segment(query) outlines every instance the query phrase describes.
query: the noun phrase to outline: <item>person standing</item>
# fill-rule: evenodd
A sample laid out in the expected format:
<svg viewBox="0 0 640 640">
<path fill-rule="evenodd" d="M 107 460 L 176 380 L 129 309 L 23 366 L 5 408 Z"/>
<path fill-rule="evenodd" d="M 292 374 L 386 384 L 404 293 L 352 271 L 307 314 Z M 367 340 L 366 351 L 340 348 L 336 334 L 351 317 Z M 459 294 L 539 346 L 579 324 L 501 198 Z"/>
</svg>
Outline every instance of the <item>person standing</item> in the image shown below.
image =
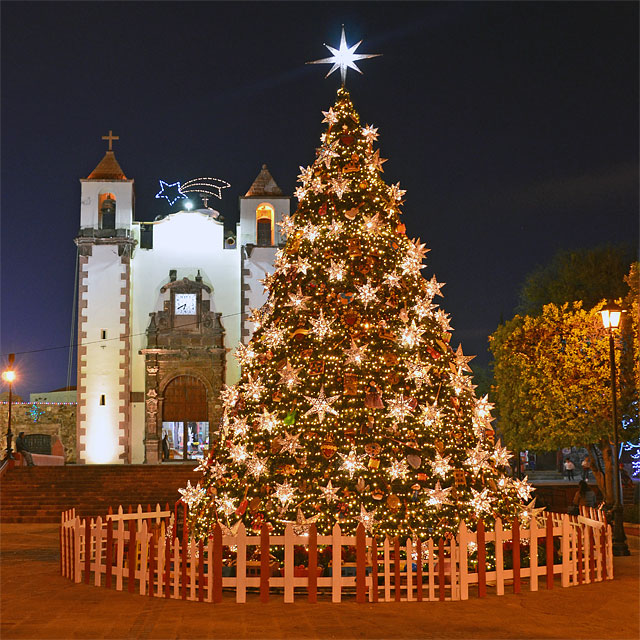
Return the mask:
<svg viewBox="0 0 640 640">
<path fill-rule="evenodd" d="M 583 482 L 588 480 L 589 471 L 591 466 L 590 463 L 590 456 L 588 455 L 582 460 L 581 464 L 582 470 L 582 478 Z"/>
<path fill-rule="evenodd" d="M 574 480 L 574 476 L 575 466 L 573 462 L 572 462 L 570 458 L 566 458 L 564 464 L 564 468 L 567 475 L 567 480 Z"/>
<path fill-rule="evenodd" d="M 162 453 L 163 461 L 165 461 L 169 460 L 170 456 L 170 452 L 168 440 L 168 434 L 165 432 L 163 436 L 162 443 Z"/>
<path fill-rule="evenodd" d="M 591 490 L 586 481 L 580 480 L 578 487 L 579 487 L 574 496 L 573 500 L 573 504 L 577 509 L 578 514 L 579 512 L 579 506 L 596 507 L 596 494 Z"/>
<path fill-rule="evenodd" d="M 20 431 L 16 439 L 15 443 L 17 452 L 21 454 L 26 461 L 28 466 L 35 466 L 31 452 L 28 450 L 24 436 L 24 431 Z"/>
</svg>

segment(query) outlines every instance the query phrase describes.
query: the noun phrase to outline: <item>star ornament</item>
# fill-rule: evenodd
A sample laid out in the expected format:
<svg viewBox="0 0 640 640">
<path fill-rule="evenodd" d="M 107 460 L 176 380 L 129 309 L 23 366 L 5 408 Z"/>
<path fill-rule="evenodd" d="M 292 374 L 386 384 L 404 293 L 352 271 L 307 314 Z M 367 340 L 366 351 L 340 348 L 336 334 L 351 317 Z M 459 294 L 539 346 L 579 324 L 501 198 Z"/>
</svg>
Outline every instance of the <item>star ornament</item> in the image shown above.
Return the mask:
<svg viewBox="0 0 640 640">
<path fill-rule="evenodd" d="M 358 456 L 353 448 L 347 455 L 338 452 L 338 454 L 342 459 L 342 465 L 340 466 L 340 470 L 345 470 L 349 475 L 350 479 L 352 479 L 355 472 L 359 470 L 363 470 L 364 466 L 362 460 L 363 456 Z"/>
<path fill-rule="evenodd" d="M 449 487 L 443 489 L 440 484 L 439 479 L 436 484 L 434 489 L 425 489 L 425 493 L 428 495 L 428 504 L 435 506 L 439 509 L 443 504 L 451 504 L 448 499 L 448 495 L 453 488 Z"/>
<path fill-rule="evenodd" d="M 302 367 L 294 368 L 288 360 L 287 361 L 286 366 L 281 369 L 278 373 L 281 378 L 278 384 L 282 384 L 286 385 L 289 389 L 300 384 L 301 383 L 298 372 L 300 371 Z"/>
<path fill-rule="evenodd" d="M 342 87 L 346 82 L 347 69 L 350 68 L 362 74 L 362 72 L 355 63 L 356 61 L 380 56 L 382 54 L 356 54 L 355 52 L 363 40 L 350 47 L 347 45 L 344 27 L 343 24 L 342 29 L 339 50 L 326 44 L 324 45 L 333 55 L 330 57 L 308 62 L 307 64 L 331 64 L 333 65 L 325 77 L 329 77 L 335 70 L 340 69 Z"/>
<path fill-rule="evenodd" d="M 296 492 L 296 489 L 290 485 L 288 481 L 283 482 L 285 483 L 280 484 L 276 483 L 276 490 L 273 494 L 275 498 L 279 500 L 283 508 L 292 500 Z"/>
<path fill-rule="evenodd" d="M 169 205 L 173 205 L 178 199 L 187 198 L 186 194 L 181 191 L 181 184 L 179 181 L 172 183 L 168 183 L 162 180 L 159 180 L 160 186 L 160 191 L 154 197 L 158 199 L 164 198 L 168 201 Z"/>
<path fill-rule="evenodd" d="M 334 488 L 330 479 L 326 487 L 319 487 L 323 497 L 326 501 L 328 505 L 329 504 L 334 501 L 338 501 L 338 495 L 339 487 Z"/>
<path fill-rule="evenodd" d="M 329 320 L 324 317 L 322 309 L 321 308 L 318 318 L 313 318 L 309 320 L 313 328 L 314 337 L 319 338 L 317 339 L 322 340 L 333 333 L 331 326 L 334 322 L 334 320 Z"/>
<path fill-rule="evenodd" d="M 182 496 L 181 500 L 191 509 L 200 503 L 206 494 L 206 489 L 202 488 L 199 482 L 194 488 L 191 484 L 189 479 L 186 488 L 177 490 Z"/>
<path fill-rule="evenodd" d="M 330 413 L 334 415 L 338 415 L 338 412 L 331 406 L 339 397 L 339 395 L 329 397 L 325 396 L 324 390 L 324 386 L 322 386 L 318 397 L 316 398 L 304 396 L 311 405 L 311 408 L 303 415 L 306 417 L 314 413 L 317 413 L 320 424 L 324 421 L 326 413 Z"/>
<path fill-rule="evenodd" d="M 320 514 L 310 517 L 309 518 L 305 517 L 301 509 L 299 507 L 297 511 L 296 521 L 283 521 L 284 524 L 292 524 L 293 532 L 297 535 L 308 535 L 310 527 L 310 525 L 314 523 L 320 518 Z"/>
<path fill-rule="evenodd" d="M 386 402 L 388 410 L 388 415 L 400 422 L 404 421 L 406 416 L 413 412 L 413 408 L 411 398 L 407 397 L 400 393 L 393 398 L 387 399 Z"/>
<path fill-rule="evenodd" d="M 344 363 L 346 365 L 353 364 L 357 366 L 361 365 L 364 359 L 365 350 L 363 347 L 359 347 L 352 338 L 351 343 L 351 348 L 343 352 L 347 357 Z"/>
<path fill-rule="evenodd" d="M 355 517 L 357 521 L 362 523 L 366 531 L 372 532 L 375 527 L 377 526 L 378 522 L 375 517 L 377 509 L 375 508 L 372 512 L 367 512 L 364 507 L 364 505 L 361 505 L 361 510 L 360 515 Z"/>
</svg>

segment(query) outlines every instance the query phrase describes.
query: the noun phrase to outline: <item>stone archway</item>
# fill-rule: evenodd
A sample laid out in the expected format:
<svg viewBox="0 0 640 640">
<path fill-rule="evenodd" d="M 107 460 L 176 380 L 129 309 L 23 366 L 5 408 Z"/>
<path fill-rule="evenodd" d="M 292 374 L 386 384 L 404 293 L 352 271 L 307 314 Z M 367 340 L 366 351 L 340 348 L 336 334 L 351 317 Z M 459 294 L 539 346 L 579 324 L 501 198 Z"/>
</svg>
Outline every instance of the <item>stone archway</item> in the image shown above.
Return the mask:
<svg viewBox="0 0 640 640">
<path fill-rule="evenodd" d="M 208 448 L 209 440 L 209 422 L 208 395 L 206 386 L 197 376 L 185 374 L 171 379 L 165 387 L 163 393 L 162 415 L 161 419 L 163 436 L 167 433 L 169 446 L 174 457 L 185 460 L 193 459 L 201 456 L 203 448 Z"/>
</svg>

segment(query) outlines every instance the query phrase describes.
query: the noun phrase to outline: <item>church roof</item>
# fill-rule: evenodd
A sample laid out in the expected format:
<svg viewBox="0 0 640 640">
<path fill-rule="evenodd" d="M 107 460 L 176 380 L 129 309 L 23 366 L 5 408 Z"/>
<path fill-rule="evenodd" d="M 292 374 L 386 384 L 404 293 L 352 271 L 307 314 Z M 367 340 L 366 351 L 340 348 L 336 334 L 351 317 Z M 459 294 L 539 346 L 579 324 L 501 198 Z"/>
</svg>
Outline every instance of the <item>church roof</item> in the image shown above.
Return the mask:
<svg viewBox="0 0 640 640">
<path fill-rule="evenodd" d="M 127 179 L 115 157 L 114 152 L 108 149 L 100 162 L 87 178 L 89 180 L 104 180 L 108 181 L 115 180 L 127 180 Z"/>
<path fill-rule="evenodd" d="M 268 169 L 266 164 L 263 164 L 260 172 L 245 195 L 245 197 L 256 196 L 277 196 L 282 195 L 282 191 L 273 178 Z"/>
</svg>

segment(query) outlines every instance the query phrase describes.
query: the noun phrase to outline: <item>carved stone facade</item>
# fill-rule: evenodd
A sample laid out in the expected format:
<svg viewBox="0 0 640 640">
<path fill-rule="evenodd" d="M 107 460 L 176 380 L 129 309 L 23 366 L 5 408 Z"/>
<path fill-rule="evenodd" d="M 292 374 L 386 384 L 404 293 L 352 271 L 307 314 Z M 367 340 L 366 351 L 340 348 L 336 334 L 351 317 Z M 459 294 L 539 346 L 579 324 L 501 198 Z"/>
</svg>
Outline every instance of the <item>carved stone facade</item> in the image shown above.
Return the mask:
<svg viewBox="0 0 640 640">
<path fill-rule="evenodd" d="M 181 376 L 193 376 L 206 388 L 206 417 L 211 430 L 216 429 L 222 415 L 220 392 L 225 380 L 226 351 L 224 345 L 224 329 L 221 322 L 221 314 L 210 310 L 210 297 L 213 290 L 198 276 L 194 279 L 171 280 L 159 290 L 167 296 L 163 304 L 163 310 L 151 313 L 147 336 L 147 348 L 141 351 L 145 358 L 145 463 L 156 464 L 161 460 L 161 445 L 165 390 L 172 381 Z M 195 296 L 195 313 L 179 315 L 176 308 L 178 301 L 175 295 L 187 294 Z"/>
</svg>

